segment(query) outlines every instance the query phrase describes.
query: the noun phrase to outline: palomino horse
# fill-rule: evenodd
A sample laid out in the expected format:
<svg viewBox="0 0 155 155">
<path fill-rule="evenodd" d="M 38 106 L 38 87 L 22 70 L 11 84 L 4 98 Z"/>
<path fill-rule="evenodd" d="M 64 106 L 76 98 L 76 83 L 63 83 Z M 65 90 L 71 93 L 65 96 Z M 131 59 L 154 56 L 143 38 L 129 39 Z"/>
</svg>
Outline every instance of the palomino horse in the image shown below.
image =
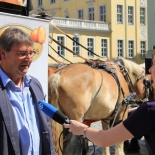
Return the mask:
<svg viewBox="0 0 155 155">
<path fill-rule="evenodd" d="M 139 65 L 131 61 L 121 58 L 119 59 L 124 63 L 124 67 L 113 62 L 106 62 L 108 64 L 98 67 L 102 69 L 95 69 L 85 64 L 78 63 L 69 65 L 58 72 L 57 72 L 49 77 L 49 92 L 48 96 L 49 102 L 62 111 L 69 119 L 73 119 L 81 122 L 85 120 L 97 120 L 95 121 L 104 120 L 109 121 L 113 120 L 117 109 L 120 109 L 117 116 L 116 123 L 121 121 L 127 117 L 126 109 L 128 105 L 122 104 L 124 98 L 130 94 L 130 90 L 132 90 L 137 81 L 137 79 L 141 79 L 142 75 L 144 75 L 144 69 Z M 79 136 L 75 136 L 70 133 L 66 137 L 66 134 L 64 140 L 63 155 L 82 155 L 82 148 L 81 140 Z M 54 121 L 52 125 L 56 151 L 59 154 L 57 145 L 60 134 L 59 134 L 57 126 L 63 127 Z M 116 145 L 115 154 L 118 155 L 124 155 L 123 147 L 123 143 Z M 109 154 L 106 148 L 105 150 L 105 155 Z M 130 81 L 130 86 L 128 85 Z"/>
</svg>

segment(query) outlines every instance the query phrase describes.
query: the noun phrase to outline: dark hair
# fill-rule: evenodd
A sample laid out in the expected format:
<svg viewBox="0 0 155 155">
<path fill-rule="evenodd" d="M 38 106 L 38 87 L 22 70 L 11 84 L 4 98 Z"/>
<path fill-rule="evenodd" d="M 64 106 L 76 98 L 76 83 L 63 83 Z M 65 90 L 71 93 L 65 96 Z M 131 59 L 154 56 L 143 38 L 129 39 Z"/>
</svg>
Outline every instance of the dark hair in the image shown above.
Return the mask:
<svg viewBox="0 0 155 155">
<path fill-rule="evenodd" d="M 11 49 L 15 44 L 19 45 L 23 43 L 27 44 L 28 45 L 33 46 L 33 42 L 34 43 L 31 39 L 29 35 L 22 30 L 18 28 L 14 27 L 10 27 L 8 28 L 1 34 L 0 39 L 0 49 L 4 49 L 5 51 L 9 52 Z"/>
</svg>

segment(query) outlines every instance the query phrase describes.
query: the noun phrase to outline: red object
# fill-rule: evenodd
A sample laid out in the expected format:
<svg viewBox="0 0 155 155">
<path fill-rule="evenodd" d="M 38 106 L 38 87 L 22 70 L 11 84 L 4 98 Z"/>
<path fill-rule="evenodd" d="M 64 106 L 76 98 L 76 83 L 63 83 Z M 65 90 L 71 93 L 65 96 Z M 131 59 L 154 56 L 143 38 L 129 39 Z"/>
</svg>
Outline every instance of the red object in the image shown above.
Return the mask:
<svg viewBox="0 0 155 155">
<path fill-rule="evenodd" d="M 89 126 L 90 124 L 98 121 L 99 120 L 84 120 L 83 123 L 84 124 Z"/>
</svg>

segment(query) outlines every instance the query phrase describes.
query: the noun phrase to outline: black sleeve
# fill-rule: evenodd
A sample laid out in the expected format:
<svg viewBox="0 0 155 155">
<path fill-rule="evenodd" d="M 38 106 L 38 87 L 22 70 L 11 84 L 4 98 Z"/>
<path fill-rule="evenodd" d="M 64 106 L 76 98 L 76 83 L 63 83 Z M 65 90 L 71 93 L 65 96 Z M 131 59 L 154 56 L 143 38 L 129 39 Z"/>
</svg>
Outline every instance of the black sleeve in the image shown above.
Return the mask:
<svg viewBox="0 0 155 155">
<path fill-rule="evenodd" d="M 137 139 L 141 139 L 142 137 L 143 136 L 147 134 L 151 129 L 151 119 L 149 113 L 149 111 L 147 103 L 143 103 L 143 105 L 142 105 L 134 112 L 123 122 L 123 124 L 127 130 L 133 134 Z"/>
</svg>

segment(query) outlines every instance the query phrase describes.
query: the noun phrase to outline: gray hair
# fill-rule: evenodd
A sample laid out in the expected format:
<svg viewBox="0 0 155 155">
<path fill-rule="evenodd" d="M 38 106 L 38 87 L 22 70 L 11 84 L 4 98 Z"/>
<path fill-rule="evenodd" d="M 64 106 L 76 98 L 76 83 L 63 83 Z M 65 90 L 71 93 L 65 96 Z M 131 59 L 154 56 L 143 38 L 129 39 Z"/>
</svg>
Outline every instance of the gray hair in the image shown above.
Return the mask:
<svg viewBox="0 0 155 155">
<path fill-rule="evenodd" d="M 32 46 L 33 46 L 33 42 L 34 43 L 31 39 L 29 35 L 22 30 L 18 28 L 14 27 L 10 27 L 8 28 L 1 34 L 0 39 L 0 49 L 3 49 L 8 52 L 12 49 L 13 46 L 17 44 L 18 45 L 19 43 L 19 45 L 24 43 L 25 44 Z"/>
</svg>

